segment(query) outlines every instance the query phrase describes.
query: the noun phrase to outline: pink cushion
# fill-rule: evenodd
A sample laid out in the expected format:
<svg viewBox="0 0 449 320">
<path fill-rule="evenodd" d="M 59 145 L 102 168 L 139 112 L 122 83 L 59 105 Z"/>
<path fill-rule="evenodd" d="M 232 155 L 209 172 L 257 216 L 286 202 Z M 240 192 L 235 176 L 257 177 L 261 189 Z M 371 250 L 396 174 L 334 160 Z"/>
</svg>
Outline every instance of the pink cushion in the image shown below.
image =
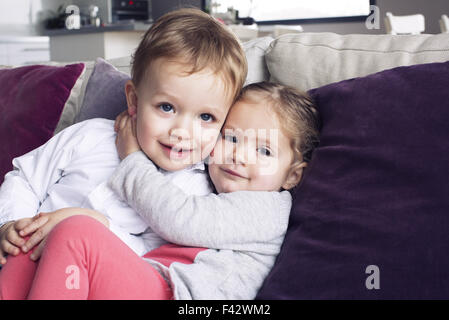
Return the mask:
<svg viewBox="0 0 449 320">
<path fill-rule="evenodd" d="M 36 65 L 0 70 L 0 176 L 0 183 L 2 183 L 6 173 L 12 170 L 12 159 L 28 152 L 38 147 L 51 138 L 57 125 L 64 107 L 77 80 L 81 75 L 85 65 L 80 63 L 60 67 Z"/>
</svg>

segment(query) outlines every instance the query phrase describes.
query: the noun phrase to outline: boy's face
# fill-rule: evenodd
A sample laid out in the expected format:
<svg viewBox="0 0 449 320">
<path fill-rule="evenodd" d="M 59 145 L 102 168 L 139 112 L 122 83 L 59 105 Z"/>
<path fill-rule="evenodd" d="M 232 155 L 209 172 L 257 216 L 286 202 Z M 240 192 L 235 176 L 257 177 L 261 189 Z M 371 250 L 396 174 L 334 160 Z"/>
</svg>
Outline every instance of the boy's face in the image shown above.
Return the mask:
<svg viewBox="0 0 449 320">
<path fill-rule="evenodd" d="M 225 88 L 225 84 L 218 75 L 214 75 L 210 70 L 204 70 L 190 75 L 186 74 L 186 67 L 179 63 L 173 62 L 160 58 L 151 63 L 146 77 L 137 89 L 130 81 L 126 87 L 129 114 L 137 116 L 137 138 L 141 148 L 159 167 L 169 171 L 174 171 L 183 169 L 204 159 L 209 155 L 214 146 L 231 104 L 232 100 L 229 93 Z"/>
<path fill-rule="evenodd" d="M 290 170 L 293 159 L 293 153 L 290 146 L 290 139 L 283 134 L 277 115 L 263 104 L 267 102 L 262 101 L 255 103 L 250 103 L 243 101 L 238 101 L 231 109 L 222 130 L 222 136 L 214 148 L 209 166 L 209 174 L 216 189 L 219 193 L 245 190 L 252 191 L 278 191 L 282 188 L 289 189 L 288 185 L 292 179 L 298 179 Z"/>
</svg>

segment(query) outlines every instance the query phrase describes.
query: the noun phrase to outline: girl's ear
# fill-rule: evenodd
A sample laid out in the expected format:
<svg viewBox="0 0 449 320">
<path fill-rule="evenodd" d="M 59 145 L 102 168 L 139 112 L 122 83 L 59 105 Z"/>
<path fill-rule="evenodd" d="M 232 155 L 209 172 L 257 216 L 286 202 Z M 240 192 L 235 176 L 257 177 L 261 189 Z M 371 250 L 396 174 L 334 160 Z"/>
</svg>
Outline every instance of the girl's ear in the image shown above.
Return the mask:
<svg viewBox="0 0 449 320">
<path fill-rule="evenodd" d="M 302 162 L 298 165 L 296 165 L 291 168 L 283 185 L 282 186 L 283 189 L 288 190 L 292 188 L 297 185 L 300 181 L 302 177 L 303 169 L 307 166 L 307 162 Z"/>
<path fill-rule="evenodd" d="M 136 115 L 137 111 L 138 98 L 137 95 L 137 90 L 132 80 L 128 80 L 125 85 L 125 91 L 128 109 L 128 114 L 132 117 Z"/>
</svg>

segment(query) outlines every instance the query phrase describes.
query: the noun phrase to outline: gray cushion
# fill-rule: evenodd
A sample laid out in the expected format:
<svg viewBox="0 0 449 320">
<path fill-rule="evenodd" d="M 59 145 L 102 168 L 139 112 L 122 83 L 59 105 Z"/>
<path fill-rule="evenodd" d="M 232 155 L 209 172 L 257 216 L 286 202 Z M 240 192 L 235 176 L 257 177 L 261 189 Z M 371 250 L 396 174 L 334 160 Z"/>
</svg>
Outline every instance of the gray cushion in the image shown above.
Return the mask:
<svg viewBox="0 0 449 320">
<path fill-rule="evenodd" d="M 386 35 L 340 35 L 332 33 L 304 33 L 302 34 L 291 34 L 279 37 L 271 43 L 266 56 L 266 62 L 272 81 L 296 87 L 303 90 L 307 90 L 335 82 L 356 77 L 360 77 L 384 70 L 399 66 L 436 62 L 443 62 L 449 60 L 449 34 L 400 36 Z"/>
<path fill-rule="evenodd" d="M 82 107 L 75 121 L 78 122 L 94 118 L 101 118 L 114 119 L 120 113 L 127 108 L 125 92 L 124 88 L 127 81 L 130 80 L 130 76 L 120 71 L 106 61 L 100 58 L 98 58 L 93 71 L 88 81 Z"/>
</svg>

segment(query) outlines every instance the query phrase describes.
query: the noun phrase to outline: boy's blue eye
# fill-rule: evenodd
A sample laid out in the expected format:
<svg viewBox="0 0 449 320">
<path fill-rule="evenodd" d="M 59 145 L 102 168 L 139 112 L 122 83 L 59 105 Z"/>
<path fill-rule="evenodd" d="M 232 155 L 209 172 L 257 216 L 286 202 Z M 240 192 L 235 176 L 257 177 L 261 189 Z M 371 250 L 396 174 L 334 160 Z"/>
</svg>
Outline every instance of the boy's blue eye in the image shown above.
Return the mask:
<svg viewBox="0 0 449 320">
<path fill-rule="evenodd" d="M 202 120 L 206 122 L 210 122 L 213 121 L 213 116 L 211 114 L 203 113 L 205 114 L 201 114 L 201 116 L 200 116 Z"/>
<path fill-rule="evenodd" d="M 166 113 L 168 113 L 174 111 L 173 107 L 169 104 L 165 103 L 159 105 L 160 110 L 161 110 Z"/>
<path fill-rule="evenodd" d="M 271 156 L 271 151 L 268 149 L 264 147 L 261 147 L 257 149 L 257 153 L 258 152 L 262 155 L 267 156 Z"/>
</svg>

